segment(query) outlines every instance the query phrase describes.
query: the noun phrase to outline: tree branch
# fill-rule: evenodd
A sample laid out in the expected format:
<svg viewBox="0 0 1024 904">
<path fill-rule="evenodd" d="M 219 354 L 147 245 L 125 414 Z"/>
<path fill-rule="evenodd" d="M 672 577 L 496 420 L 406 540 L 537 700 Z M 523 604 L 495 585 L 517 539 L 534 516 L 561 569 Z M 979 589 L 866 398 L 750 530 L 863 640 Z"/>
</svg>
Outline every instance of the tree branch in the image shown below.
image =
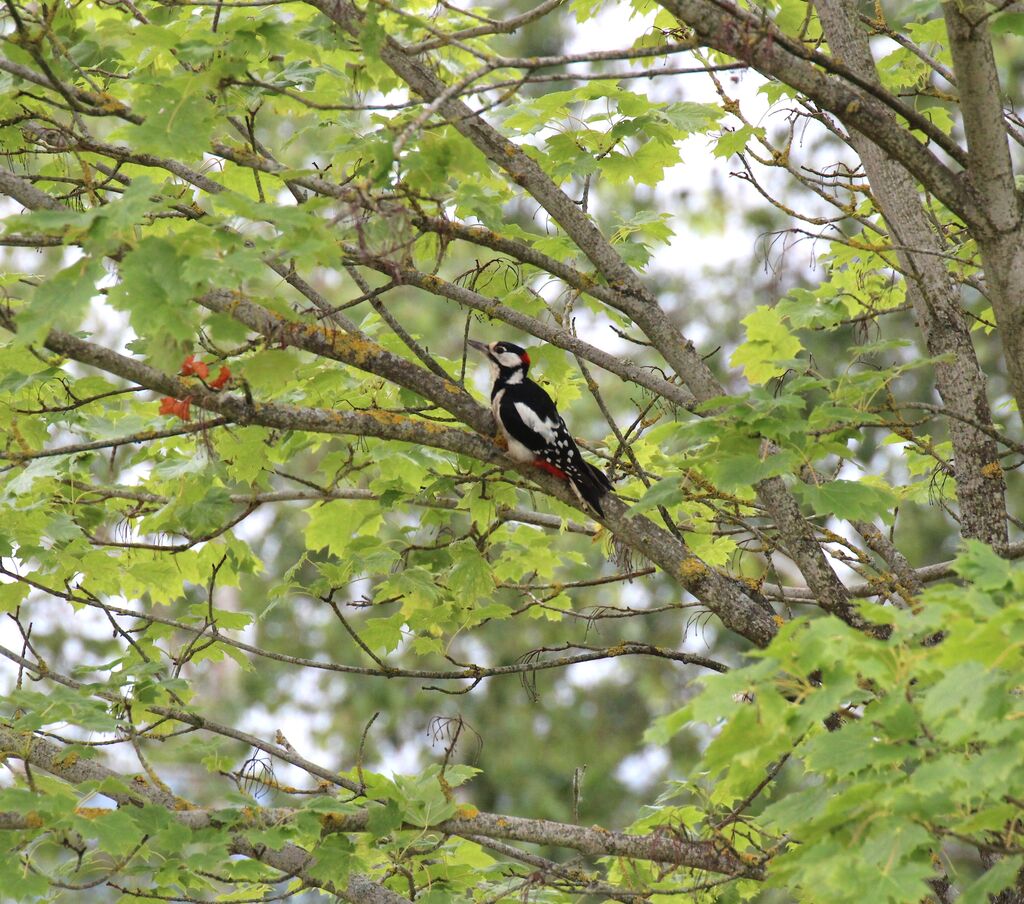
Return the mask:
<svg viewBox="0 0 1024 904">
<path fill-rule="evenodd" d="M 695 405 L 695 398 L 684 387 L 666 380 L 651 369 L 640 366 L 629 360 L 608 353 L 578 338 L 567 331 L 512 309 L 493 298 L 432 275 L 389 261 L 368 257 L 352 246 L 344 245 L 344 249 L 354 261 L 382 273 L 395 276 L 401 283 L 414 286 L 500 320 L 537 338 L 577 355 L 611 373 L 645 388 L 667 400 L 688 409 Z"/>
<path fill-rule="evenodd" d="M 480 812 L 473 816 L 454 817 L 427 826 L 407 825 L 403 829 L 436 832 L 463 837 L 476 836 L 568 848 L 593 857 L 620 857 L 666 863 L 735 876 L 760 879 L 765 875 L 760 864 L 746 862 L 716 842 L 683 840 L 670 833 L 631 835 L 598 827 L 585 827 L 551 821 Z M 166 808 L 177 821 L 193 830 L 215 827 L 235 830 L 269 827 L 290 821 L 303 811 L 290 808 L 197 809 L 169 794 L 142 782 L 130 780 L 96 761 L 65 756 L 63 746 L 39 737 L 27 737 L 0 725 L 0 752 L 21 759 L 74 785 L 90 782 L 106 782 L 103 792 L 125 807 L 147 802 Z M 316 862 L 306 850 L 288 843 L 279 851 L 258 849 L 239 834 L 233 834 L 231 845 L 233 851 L 302 877 L 306 882 L 352 901 L 372 901 L 361 891 L 343 890 L 309 877 L 309 870 Z M 370 812 L 363 810 L 351 814 L 333 813 L 322 815 L 323 834 L 367 832 Z M 9 812 L 0 815 L 0 824 L 17 825 L 17 817 Z M 132 789 L 132 793 L 118 792 L 110 779 Z M 375 890 L 384 888 L 362 877 Z M 378 900 L 405 901 L 400 896 Z"/>
<path fill-rule="evenodd" d="M 937 387 L 946 406 L 961 416 L 949 424 L 955 455 L 956 487 L 965 534 L 999 546 L 1007 541 L 1007 518 L 1004 481 L 1001 471 L 990 466 L 999 460 L 995 443 L 986 432 L 991 430 L 991 415 L 986 392 L 986 379 L 978 361 L 956 290 L 942 257 L 943 243 L 930 225 L 914 183 L 905 168 L 878 145 L 876 133 L 852 132 L 850 139 L 864 166 L 890 232 L 896 241 L 898 261 L 908 278 L 908 292 L 930 355 L 940 359 L 935 366 Z M 816 4 L 830 47 L 847 65 L 856 67 L 863 77 L 879 81 L 866 35 L 860 26 L 854 10 L 840 0 L 817 0 Z M 962 421 L 963 417 L 979 420 L 980 430 Z"/>
<path fill-rule="evenodd" d="M 793 42 L 766 18 L 751 10 L 741 9 L 727 0 L 660 0 L 662 6 L 693 29 L 699 38 L 710 46 L 750 65 L 764 74 L 790 85 L 852 128 L 871 136 L 882 149 L 899 161 L 938 198 L 967 222 L 974 224 L 985 221 L 985 213 L 977 199 L 960 177 L 944 164 L 904 126 L 897 123 L 890 112 L 893 108 L 845 78 L 831 77 L 814 64 L 828 65 L 829 60 L 821 55 L 794 49 Z M 902 115 L 935 140 L 933 127 L 902 106 L 896 106 Z M 944 135 L 940 145 L 951 152 Z M 961 151 L 951 156 L 962 157 Z"/>
<path fill-rule="evenodd" d="M 969 153 L 968 174 L 971 184 L 983 203 L 986 217 L 977 227 L 977 240 L 985 270 L 986 282 L 998 325 L 1011 386 L 1020 414 L 1024 415 L 1024 279 L 1024 200 L 1016 188 L 1007 134 L 1003 118 L 1002 96 L 988 25 L 989 12 L 986 5 L 978 0 L 943 2 L 943 7 L 961 102 L 960 106 Z"/>
<path fill-rule="evenodd" d="M 198 407 L 214 411 L 239 424 L 254 424 L 285 430 L 304 430 L 321 433 L 374 437 L 440 448 L 516 471 L 539 485 L 544 492 L 578 509 L 582 506 L 561 480 L 505 456 L 497 445 L 475 434 L 420 419 L 374 410 L 348 412 L 255 402 L 172 377 L 131 358 L 54 329 L 44 343 L 51 351 L 119 376 L 175 399 L 188 399 Z M 754 601 L 741 583 L 718 573 L 668 533 L 643 516 L 630 516 L 628 507 L 612 494 L 604 501 L 605 515 L 601 520 L 624 543 L 665 570 L 706 605 L 729 628 L 763 647 L 778 628 L 765 604 Z M 9 319 L 2 325 L 13 330 L 15 325 Z"/>
<path fill-rule="evenodd" d="M 123 806 L 137 806 L 150 803 L 164 808 L 187 826 L 191 818 L 187 814 L 204 812 L 192 809 L 192 804 L 149 784 L 140 777 L 129 779 L 93 759 L 68 756 L 64 746 L 36 736 L 27 736 L 0 725 L 0 753 L 20 759 L 73 785 L 88 783 L 102 784 L 104 794 Z M 278 851 L 263 845 L 255 846 L 240 832 L 232 835 L 229 847 L 232 853 L 258 860 L 287 874 L 299 877 L 306 885 L 324 890 L 354 904 L 409 904 L 409 900 L 360 874 L 349 875 L 347 887 L 340 888 L 329 882 L 314 878 L 311 871 L 316 862 L 306 850 L 287 842 Z M 0 818 L 0 826 L 15 822 L 11 814 L 5 813 Z M 24 827 L 38 828 L 38 823 Z M 119 787 L 132 790 L 120 792 Z"/>
<path fill-rule="evenodd" d="M 648 333 L 666 359 L 700 400 L 721 395 L 721 388 L 693 344 L 684 338 L 657 305 L 653 296 L 636 273 L 625 262 L 589 216 L 555 185 L 536 161 L 492 127 L 478 114 L 454 97 L 439 104 L 438 112 L 514 182 L 532 195 L 574 241 L 606 280 L 632 298 L 628 312 Z M 415 92 L 428 101 L 436 101 L 449 89 L 426 63 L 410 55 L 392 38 L 386 36 L 380 50 L 382 60 Z M 312 4 L 352 36 L 360 32 L 362 14 L 346 0 L 309 0 Z"/>
</svg>

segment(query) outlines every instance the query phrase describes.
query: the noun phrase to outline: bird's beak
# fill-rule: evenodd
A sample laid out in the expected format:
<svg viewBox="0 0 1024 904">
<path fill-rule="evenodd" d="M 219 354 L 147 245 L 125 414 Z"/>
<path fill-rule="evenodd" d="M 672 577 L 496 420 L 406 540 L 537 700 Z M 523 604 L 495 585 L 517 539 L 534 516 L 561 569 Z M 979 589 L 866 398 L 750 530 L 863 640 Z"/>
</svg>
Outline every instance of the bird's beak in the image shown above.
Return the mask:
<svg viewBox="0 0 1024 904">
<path fill-rule="evenodd" d="M 474 340 L 468 338 L 467 344 L 477 350 L 489 356 L 490 352 L 490 348 L 487 344 Z"/>
</svg>

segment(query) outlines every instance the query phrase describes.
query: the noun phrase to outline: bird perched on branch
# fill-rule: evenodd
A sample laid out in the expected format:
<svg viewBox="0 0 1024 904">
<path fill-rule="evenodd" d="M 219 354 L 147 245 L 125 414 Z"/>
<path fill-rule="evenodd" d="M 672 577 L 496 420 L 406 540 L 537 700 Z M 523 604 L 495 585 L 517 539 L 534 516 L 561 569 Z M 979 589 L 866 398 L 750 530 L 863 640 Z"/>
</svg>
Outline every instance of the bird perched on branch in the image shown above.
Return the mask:
<svg viewBox="0 0 1024 904">
<path fill-rule="evenodd" d="M 605 474 L 584 460 L 576 443 L 569 432 L 554 403 L 544 389 L 526 377 L 531 360 L 524 349 L 512 343 L 501 341 L 486 344 L 469 339 L 469 344 L 487 356 L 491 369 L 493 381 L 491 405 L 494 416 L 508 444 L 508 454 L 516 461 L 529 462 L 561 479 L 566 480 L 577 496 L 599 515 L 604 515 L 600 499 L 613 488 Z"/>
</svg>

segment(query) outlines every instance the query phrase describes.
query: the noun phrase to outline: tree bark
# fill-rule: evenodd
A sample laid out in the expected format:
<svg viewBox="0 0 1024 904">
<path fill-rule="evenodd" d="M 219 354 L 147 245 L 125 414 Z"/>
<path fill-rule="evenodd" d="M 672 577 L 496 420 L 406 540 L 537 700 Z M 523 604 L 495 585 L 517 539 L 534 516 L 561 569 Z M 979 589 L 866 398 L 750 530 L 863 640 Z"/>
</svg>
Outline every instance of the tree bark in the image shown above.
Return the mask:
<svg viewBox="0 0 1024 904">
<path fill-rule="evenodd" d="M 944 244 L 929 224 L 913 178 L 904 167 L 876 144 L 872 135 L 853 130 L 849 141 L 863 162 L 872 190 L 895 243 L 900 264 L 908 279 L 908 292 L 930 356 L 948 356 L 951 360 L 935 364 L 937 388 L 945 405 L 958 416 L 949 419 L 963 534 L 1001 547 L 1008 541 L 1004 478 L 995 441 L 971 422 L 993 429 L 984 373 L 979 365 L 956 290 L 943 262 Z M 855 67 L 862 77 L 878 80 L 866 33 L 856 24 L 854 9 L 840 0 L 816 0 L 815 4 L 831 50 L 846 66 Z"/>
<path fill-rule="evenodd" d="M 1002 96 L 988 25 L 989 9 L 977 0 L 957 0 L 943 4 L 968 149 L 967 173 L 972 189 L 979 197 L 986 216 L 975 232 L 984 268 L 988 293 L 995 313 L 1011 388 L 1020 414 L 1024 417 L 1024 205 L 1015 184 L 1007 132 L 1004 124 Z"/>
<path fill-rule="evenodd" d="M 755 69 L 796 89 L 851 128 L 870 135 L 885 152 L 900 162 L 938 198 L 967 222 L 973 225 L 983 217 L 977 198 L 958 174 L 892 116 L 894 107 L 917 127 L 933 132 L 930 126 L 886 92 L 869 92 L 857 84 L 858 74 L 845 70 L 840 78 L 822 70 L 817 63 L 829 63 L 828 59 L 814 54 L 779 30 L 765 17 L 751 10 L 742 9 L 727 0 L 659 0 L 660 5 L 691 27 L 699 38 L 709 46 L 749 63 Z M 942 136 L 945 151 L 959 157 L 964 156 Z"/>
</svg>

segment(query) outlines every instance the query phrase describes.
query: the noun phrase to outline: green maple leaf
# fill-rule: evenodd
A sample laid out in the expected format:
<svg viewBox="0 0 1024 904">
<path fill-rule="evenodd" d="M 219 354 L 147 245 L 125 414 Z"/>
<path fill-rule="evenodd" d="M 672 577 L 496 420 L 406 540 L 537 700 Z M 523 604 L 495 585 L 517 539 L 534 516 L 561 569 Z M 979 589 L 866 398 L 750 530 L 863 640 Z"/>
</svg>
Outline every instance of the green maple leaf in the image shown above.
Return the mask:
<svg viewBox="0 0 1024 904">
<path fill-rule="evenodd" d="M 764 383 L 786 371 L 795 357 L 803 348 L 802 343 L 784 324 L 780 315 L 775 308 L 762 305 L 741 321 L 746 328 L 747 341 L 734 352 L 730 359 L 732 366 L 742 366 L 747 379 L 756 384 Z"/>
</svg>

